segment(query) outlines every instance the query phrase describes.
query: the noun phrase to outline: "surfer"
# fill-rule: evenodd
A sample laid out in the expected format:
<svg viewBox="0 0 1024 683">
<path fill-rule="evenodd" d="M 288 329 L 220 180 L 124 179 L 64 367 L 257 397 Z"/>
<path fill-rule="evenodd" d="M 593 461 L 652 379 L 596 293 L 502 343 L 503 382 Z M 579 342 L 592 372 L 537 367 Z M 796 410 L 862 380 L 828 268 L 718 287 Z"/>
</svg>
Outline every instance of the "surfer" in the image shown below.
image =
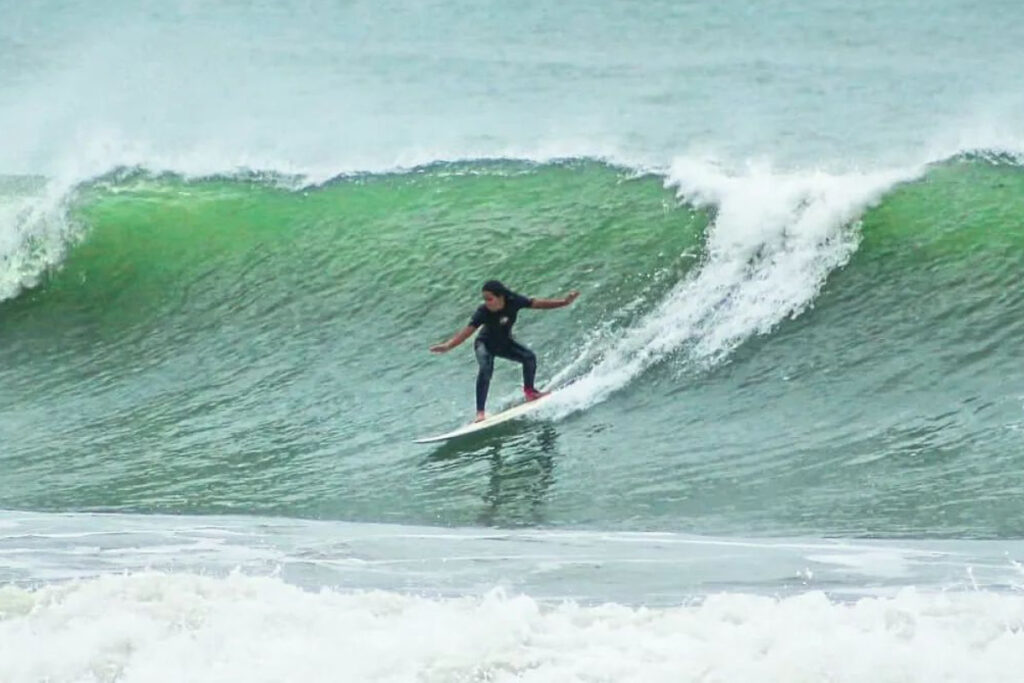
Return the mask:
<svg viewBox="0 0 1024 683">
<path fill-rule="evenodd" d="M 579 295 L 579 291 L 572 291 L 562 299 L 529 298 L 512 291 L 498 280 L 488 280 L 482 287 L 483 302 L 473 314 L 467 326 L 447 342 L 429 347 L 431 352 L 444 353 L 456 347 L 475 333 L 478 328 L 482 328 L 474 343 L 474 348 L 479 367 L 476 385 L 476 422 L 485 420 L 485 405 L 494 366 L 494 357 L 501 357 L 521 363 L 523 368 L 523 390 L 527 401 L 533 401 L 546 394 L 535 389 L 536 358 L 535 353 L 511 337 L 511 329 L 516 321 L 518 312 L 523 308 L 550 309 L 571 305 Z"/>
</svg>

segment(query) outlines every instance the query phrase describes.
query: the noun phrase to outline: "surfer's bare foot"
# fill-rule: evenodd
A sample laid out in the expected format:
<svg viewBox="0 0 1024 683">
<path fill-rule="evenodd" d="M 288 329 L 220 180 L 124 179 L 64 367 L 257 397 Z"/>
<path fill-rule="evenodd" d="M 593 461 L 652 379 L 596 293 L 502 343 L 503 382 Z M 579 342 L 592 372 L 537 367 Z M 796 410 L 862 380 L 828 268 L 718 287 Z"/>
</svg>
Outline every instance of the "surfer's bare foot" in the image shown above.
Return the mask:
<svg viewBox="0 0 1024 683">
<path fill-rule="evenodd" d="M 542 392 L 537 390 L 533 388 L 524 388 L 524 393 L 527 402 L 533 401 L 547 395 L 551 392 Z"/>
<path fill-rule="evenodd" d="M 475 418 L 474 422 L 480 422 L 486 419 L 486 415 L 484 411 L 478 411 Z"/>
</svg>

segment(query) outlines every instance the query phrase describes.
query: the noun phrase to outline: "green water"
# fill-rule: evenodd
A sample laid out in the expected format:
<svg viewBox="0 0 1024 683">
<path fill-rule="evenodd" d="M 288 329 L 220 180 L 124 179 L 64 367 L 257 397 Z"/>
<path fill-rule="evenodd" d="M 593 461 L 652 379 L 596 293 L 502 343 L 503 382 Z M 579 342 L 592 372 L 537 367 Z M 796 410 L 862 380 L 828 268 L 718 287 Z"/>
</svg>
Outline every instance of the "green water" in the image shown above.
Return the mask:
<svg viewBox="0 0 1024 683">
<path fill-rule="evenodd" d="M 711 212 L 681 202 L 662 178 L 586 161 L 543 165 L 503 162 L 429 166 L 409 173 L 344 177 L 321 186 L 293 189 L 266 178 L 193 180 L 126 173 L 78 189 L 69 215 L 81 236 L 41 285 L 3 304 L 2 384 L 5 427 L 0 507 L 190 513 L 242 512 L 405 523 L 570 525 L 711 532 L 995 536 L 1019 534 L 1019 487 L 1011 473 L 1020 459 L 1023 382 L 1015 377 L 1024 298 L 1015 286 L 1022 264 L 1024 173 L 1014 165 L 964 157 L 933 167 L 921 180 L 897 186 L 847 228 L 859 234 L 860 246 L 846 266 L 832 273 L 810 308 L 749 339 L 724 361 L 695 364 L 683 345 L 596 405 L 552 421 L 511 425 L 494 435 L 433 449 L 411 445 L 412 438 L 453 426 L 471 414 L 475 365 L 468 345 L 440 358 L 425 350 L 463 325 L 476 305 L 479 282 L 495 276 L 534 296 L 557 296 L 574 287 L 584 294 L 573 308 L 523 313 L 516 334 L 539 353 L 542 381 L 586 355 L 565 381 L 585 376 L 602 352 L 701 269 Z M 515 396 L 519 368 L 505 363 L 496 372 L 492 404 Z"/>
</svg>

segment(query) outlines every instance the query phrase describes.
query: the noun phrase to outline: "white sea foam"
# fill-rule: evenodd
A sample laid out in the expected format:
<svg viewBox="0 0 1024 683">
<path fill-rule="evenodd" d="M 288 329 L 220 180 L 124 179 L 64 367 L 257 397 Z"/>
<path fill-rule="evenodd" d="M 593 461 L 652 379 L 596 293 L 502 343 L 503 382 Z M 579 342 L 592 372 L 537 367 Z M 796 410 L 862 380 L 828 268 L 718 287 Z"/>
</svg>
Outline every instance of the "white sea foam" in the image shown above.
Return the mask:
<svg viewBox="0 0 1024 683">
<path fill-rule="evenodd" d="M 743 594 L 715 594 L 693 604 L 666 608 L 633 608 L 612 603 L 588 607 L 569 603 L 549 604 L 495 590 L 482 597 L 434 599 L 386 592 L 304 591 L 274 578 L 257 578 L 236 574 L 221 579 L 187 574 L 144 574 L 107 577 L 31 590 L 0 588 L 0 680 L 12 683 L 72 681 L 361 681 L 680 681 L 920 681 L 953 680 L 1016 681 L 1024 665 L 1024 596 L 979 592 L 931 594 L 908 589 L 890 597 L 864 598 L 852 603 L 835 602 L 819 591 L 781 599 Z"/>
</svg>

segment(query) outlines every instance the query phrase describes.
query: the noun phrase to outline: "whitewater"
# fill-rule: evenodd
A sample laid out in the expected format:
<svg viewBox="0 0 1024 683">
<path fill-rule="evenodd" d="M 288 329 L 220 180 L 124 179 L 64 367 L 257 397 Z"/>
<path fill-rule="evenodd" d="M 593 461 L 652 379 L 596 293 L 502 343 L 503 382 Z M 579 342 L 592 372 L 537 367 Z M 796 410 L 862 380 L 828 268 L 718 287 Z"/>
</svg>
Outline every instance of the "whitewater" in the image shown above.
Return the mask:
<svg viewBox="0 0 1024 683">
<path fill-rule="evenodd" d="M 976 570 L 959 576 L 952 568 L 966 557 L 941 542 L 913 549 L 905 544 L 851 543 L 788 539 L 755 542 L 667 535 L 614 535 L 585 532 L 480 532 L 264 520 L 256 530 L 246 519 L 96 518 L 5 514 L 2 556 L 39 570 L 49 557 L 49 575 L 40 588 L 26 589 L 11 584 L 0 590 L 0 668 L 5 680 L 230 680 L 463 680 L 799 680 L 1016 680 L 1024 605 L 1004 581 L 1019 586 L 1020 570 L 1000 560 L 985 543 L 974 546 Z M 747 575 L 728 578 L 753 586 L 797 566 L 784 593 L 714 592 L 703 598 L 681 597 L 700 582 L 693 563 L 710 563 L 735 554 L 749 561 Z M 600 598 L 606 572 L 621 572 L 649 587 L 649 594 L 614 603 Z M 85 548 L 102 547 L 130 574 L 110 575 Z M 659 563 L 698 583 L 681 592 L 679 582 L 665 582 L 650 564 Z M 939 578 L 948 582 L 943 592 L 920 592 L 913 583 Z M 450 584 L 460 574 L 480 581 L 469 593 Z M 46 532 L 14 542 L 20 531 L 41 529 Z M 864 596 L 863 580 L 877 584 L 876 596 Z M 513 567 L 515 575 L 495 579 Z"/>
</svg>

